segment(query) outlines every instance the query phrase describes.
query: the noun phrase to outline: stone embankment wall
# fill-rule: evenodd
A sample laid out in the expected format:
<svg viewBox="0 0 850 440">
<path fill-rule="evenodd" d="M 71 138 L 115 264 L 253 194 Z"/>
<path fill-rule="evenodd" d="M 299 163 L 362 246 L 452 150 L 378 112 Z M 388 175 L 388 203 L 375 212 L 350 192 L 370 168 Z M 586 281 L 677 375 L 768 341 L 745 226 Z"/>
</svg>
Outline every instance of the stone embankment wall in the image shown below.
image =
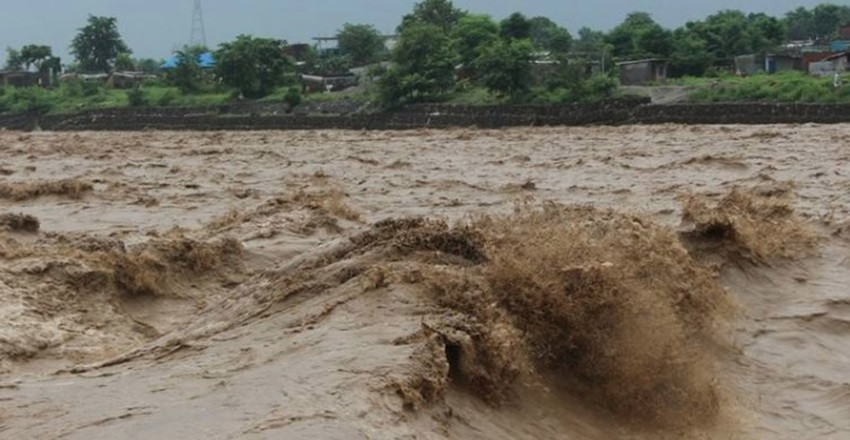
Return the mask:
<svg viewBox="0 0 850 440">
<path fill-rule="evenodd" d="M 257 111 L 234 111 L 229 107 L 207 108 L 131 108 L 91 110 L 69 115 L 14 115 L 0 116 L 0 129 L 29 130 L 143 130 L 147 129 L 168 130 L 279 130 L 312 129 L 392 130 L 403 129 L 460 127 L 496 128 L 520 126 L 563 126 L 678 123 L 687 124 L 761 124 L 784 123 L 833 123 L 850 122 L 850 105 L 828 104 L 743 103 L 650 105 L 644 99 L 636 98 L 589 104 L 574 104 L 559 106 L 467 106 L 434 104 L 416 105 L 393 111 L 374 113 L 356 113 L 341 115 L 310 115 Z"/>
</svg>

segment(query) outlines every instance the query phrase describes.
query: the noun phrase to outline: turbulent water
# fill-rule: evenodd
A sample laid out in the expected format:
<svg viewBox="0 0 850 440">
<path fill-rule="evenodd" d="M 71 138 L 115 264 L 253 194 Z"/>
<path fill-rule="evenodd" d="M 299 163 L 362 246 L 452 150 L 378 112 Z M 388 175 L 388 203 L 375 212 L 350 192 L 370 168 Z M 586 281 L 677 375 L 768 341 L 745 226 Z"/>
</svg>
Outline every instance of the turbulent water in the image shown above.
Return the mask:
<svg viewBox="0 0 850 440">
<path fill-rule="evenodd" d="M 0 438 L 386 438 L 623 439 L 642 438 L 841 439 L 850 437 L 850 290 L 850 125 L 780 125 L 772 126 L 653 126 L 388 132 L 174 133 L 0 133 Z"/>
</svg>

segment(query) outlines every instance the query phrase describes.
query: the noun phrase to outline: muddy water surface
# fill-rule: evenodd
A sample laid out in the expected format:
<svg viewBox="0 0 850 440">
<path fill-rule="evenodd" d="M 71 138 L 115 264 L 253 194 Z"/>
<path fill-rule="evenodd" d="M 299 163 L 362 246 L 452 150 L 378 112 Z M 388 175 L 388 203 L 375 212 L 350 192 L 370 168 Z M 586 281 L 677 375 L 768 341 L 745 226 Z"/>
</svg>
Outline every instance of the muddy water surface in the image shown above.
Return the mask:
<svg viewBox="0 0 850 440">
<path fill-rule="evenodd" d="M 0 213 L 28 214 L 40 220 L 40 232 L 6 230 L 0 251 L 0 438 L 676 438 L 850 438 L 850 149 L 846 144 L 850 125 L 658 126 L 385 132 L 326 131 L 239 133 L 0 133 L 0 179 L 7 185 L 36 185 L 66 179 L 91 185 L 79 195 L 48 191 L 21 198 L 0 198 Z M 792 260 L 724 263 L 718 277 L 741 309 L 731 323 L 734 349 L 718 354 L 717 380 L 724 392 L 720 417 L 708 426 L 659 432 L 632 426 L 545 381 L 518 380 L 513 398 L 497 406 L 483 401 L 463 387 L 450 385 L 435 402 L 411 402 L 397 386 L 422 369 L 420 347 L 402 342 L 426 327 L 435 307 L 413 288 L 385 288 L 366 270 L 370 260 L 316 266 L 350 237 L 382 219 L 421 216 L 463 219 L 473 215 L 510 213 L 517 200 L 532 198 L 640 213 L 674 229 L 681 227 L 680 195 L 691 192 L 722 195 L 735 186 L 748 187 L 773 182 L 793 182 L 795 209 L 821 238 L 811 254 Z M 229 236 L 243 247 L 239 252 L 215 244 Z M 309 269 L 316 282 L 298 278 Z M 130 257 L 114 264 L 124 248 Z"/>
</svg>

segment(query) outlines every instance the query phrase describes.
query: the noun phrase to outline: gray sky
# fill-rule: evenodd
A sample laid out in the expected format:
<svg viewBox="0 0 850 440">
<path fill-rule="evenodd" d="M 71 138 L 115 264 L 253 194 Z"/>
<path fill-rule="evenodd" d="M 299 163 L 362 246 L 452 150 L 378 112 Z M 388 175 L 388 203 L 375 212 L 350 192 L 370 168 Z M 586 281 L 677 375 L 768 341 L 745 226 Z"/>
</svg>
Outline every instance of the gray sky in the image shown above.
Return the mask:
<svg viewBox="0 0 850 440">
<path fill-rule="evenodd" d="M 172 50 L 188 43 L 191 25 L 192 0 L 41 0 L 33 2 L 15 0 L 0 0 L 0 50 L 32 43 L 49 44 L 67 63 L 68 44 L 89 14 L 114 16 L 118 18 L 120 32 L 137 57 L 166 58 Z M 392 32 L 402 15 L 411 11 L 414 0 L 203 0 L 208 42 L 212 47 L 241 33 L 285 39 L 291 42 L 308 42 L 312 36 L 333 34 L 338 27 L 345 22 L 374 24 L 382 32 Z M 606 30 L 620 22 L 628 12 L 639 10 L 649 12 L 664 26 L 674 27 L 722 9 L 739 9 L 778 15 L 800 6 L 810 7 L 825 0 L 589 0 L 580 2 L 563 0 L 454 0 L 457 6 L 478 13 L 486 13 L 500 19 L 517 10 L 530 16 L 544 15 L 565 26 L 574 34 L 582 26 Z M 834 3 L 846 3 L 850 0 L 833 0 Z M 5 60 L 5 52 L 0 57 Z"/>
</svg>

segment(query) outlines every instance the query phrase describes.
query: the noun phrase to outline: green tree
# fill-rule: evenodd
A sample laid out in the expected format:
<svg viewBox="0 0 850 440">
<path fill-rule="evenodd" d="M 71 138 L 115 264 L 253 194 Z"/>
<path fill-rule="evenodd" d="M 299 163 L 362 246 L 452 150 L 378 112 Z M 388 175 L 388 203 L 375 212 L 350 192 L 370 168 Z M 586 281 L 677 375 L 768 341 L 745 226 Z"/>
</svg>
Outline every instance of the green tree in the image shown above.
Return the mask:
<svg viewBox="0 0 850 440">
<path fill-rule="evenodd" d="M 135 71 L 136 67 L 135 62 L 129 53 L 123 52 L 116 56 L 114 64 L 114 69 L 117 71 Z"/>
<path fill-rule="evenodd" d="M 424 0 L 415 4 L 413 12 L 404 16 L 398 30 L 400 32 L 406 27 L 413 24 L 429 24 L 437 26 L 443 29 L 443 31 L 449 31 L 453 29 L 465 12 L 455 7 L 453 3 L 449 0 Z"/>
<path fill-rule="evenodd" d="M 784 22 L 776 18 L 762 13 L 758 14 L 750 14 L 748 18 L 750 25 L 749 31 L 752 49 L 756 52 L 764 52 L 771 51 L 786 41 L 787 35 L 787 28 Z"/>
<path fill-rule="evenodd" d="M 572 36 L 566 29 L 559 26 L 547 17 L 538 16 L 530 19 L 530 37 L 536 46 L 541 49 L 556 53 L 566 53 L 570 51 L 573 40 Z"/>
<path fill-rule="evenodd" d="M 200 64 L 200 55 L 209 51 L 205 46 L 186 46 L 175 53 L 176 61 L 176 66 L 167 72 L 166 77 L 167 82 L 176 87 L 183 93 L 189 93 L 198 91 L 202 88 L 204 80 L 203 70 Z"/>
<path fill-rule="evenodd" d="M 736 56 L 753 52 L 752 38 L 750 30 L 751 23 L 745 14 L 739 11 L 727 10 L 710 15 L 703 21 L 686 23 L 686 28 L 693 36 L 705 42 L 707 50 L 718 60 L 730 59 Z"/>
<path fill-rule="evenodd" d="M 7 57 L 4 69 L 11 71 L 19 71 L 24 69 L 24 63 L 22 59 L 21 55 L 19 51 L 12 48 L 7 48 Z"/>
<path fill-rule="evenodd" d="M 458 22 L 452 34 L 452 38 L 454 42 L 456 50 L 460 57 L 460 62 L 467 66 L 472 66 L 474 62 L 481 54 L 482 49 L 499 38 L 499 26 L 487 15 L 482 15 L 468 14 L 461 18 Z"/>
<path fill-rule="evenodd" d="M 285 73 L 293 71 L 293 64 L 283 52 L 286 43 L 280 40 L 240 35 L 234 41 L 221 44 L 215 54 L 216 65 L 215 70 L 222 83 L 240 91 L 244 96 L 254 98 L 265 96 L 286 81 Z"/>
<path fill-rule="evenodd" d="M 633 57 L 641 52 L 641 48 L 638 45 L 638 41 L 641 35 L 649 31 L 655 33 L 660 26 L 651 18 L 650 14 L 643 12 L 631 12 L 623 22 L 613 29 L 609 34 L 605 36 L 605 42 L 612 46 L 612 52 L 615 57 L 626 58 Z"/>
<path fill-rule="evenodd" d="M 787 29 L 787 37 L 791 40 L 805 40 L 815 37 L 813 13 L 804 7 L 800 7 L 792 11 L 789 11 L 785 16 L 783 20 Z"/>
<path fill-rule="evenodd" d="M 88 72 L 110 72 L 118 54 L 131 52 L 121 37 L 117 27 L 117 19 L 113 17 L 107 17 L 89 16 L 86 26 L 80 28 L 71 45 L 71 53 L 75 56 L 81 70 Z"/>
<path fill-rule="evenodd" d="M 637 34 L 635 41 L 635 53 L 642 56 L 667 58 L 673 50 L 673 33 L 656 24 L 651 26 Z"/>
<path fill-rule="evenodd" d="M 531 87 L 533 80 L 531 70 L 533 60 L 534 46 L 530 40 L 526 39 L 519 40 L 498 40 L 485 47 L 480 56 L 476 61 L 475 66 L 481 81 L 491 92 L 504 96 L 517 96 L 527 93 Z"/>
<path fill-rule="evenodd" d="M 135 63 L 138 70 L 147 74 L 152 74 L 160 71 L 161 67 L 165 62 L 149 58 L 144 58 L 142 59 L 136 59 Z"/>
<path fill-rule="evenodd" d="M 820 39 L 827 39 L 835 36 L 840 26 L 850 21 L 850 6 L 840 6 L 833 4 L 818 4 L 812 11 L 813 28 L 812 30 L 815 36 Z"/>
<path fill-rule="evenodd" d="M 714 57 L 708 50 L 704 41 L 690 34 L 681 27 L 674 34 L 672 51 L 670 59 L 670 77 L 693 76 L 703 76 L 714 61 Z"/>
<path fill-rule="evenodd" d="M 531 22 L 522 14 L 516 11 L 500 23 L 500 34 L 502 38 L 519 40 L 523 39 L 527 39 L 531 37 Z"/>
<path fill-rule="evenodd" d="M 372 63 L 378 60 L 383 52 L 385 51 L 385 47 L 382 35 L 371 25 L 363 24 L 354 24 L 346 23 L 337 33 L 338 44 L 340 49 L 349 56 L 356 65 L 360 66 Z"/>
<path fill-rule="evenodd" d="M 454 44 L 445 29 L 437 25 L 425 23 L 417 23 L 404 26 L 399 36 L 399 40 L 393 52 L 394 66 L 379 80 L 379 89 L 383 103 L 389 106 L 439 99 L 454 90 L 456 83 L 455 66 L 458 60 Z"/>
<path fill-rule="evenodd" d="M 51 67 L 53 57 L 52 50 L 49 46 L 43 45 L 27 45 L 21 48 L 20 55 L 21 61 L 23 62 L 25 70 L 29 70 L 32 65 L 38 72 L 49 70 Z"/>
<path fill-rule="evenodd" d="M 578 39 L 573 42 L 572 49 L 579 52 L 590 53 L 597 53 L 605 51 L 605 34 L 602 32 L 593 30 L 587 27 L 582 27 L 578 33 Z"/>
</svg>

